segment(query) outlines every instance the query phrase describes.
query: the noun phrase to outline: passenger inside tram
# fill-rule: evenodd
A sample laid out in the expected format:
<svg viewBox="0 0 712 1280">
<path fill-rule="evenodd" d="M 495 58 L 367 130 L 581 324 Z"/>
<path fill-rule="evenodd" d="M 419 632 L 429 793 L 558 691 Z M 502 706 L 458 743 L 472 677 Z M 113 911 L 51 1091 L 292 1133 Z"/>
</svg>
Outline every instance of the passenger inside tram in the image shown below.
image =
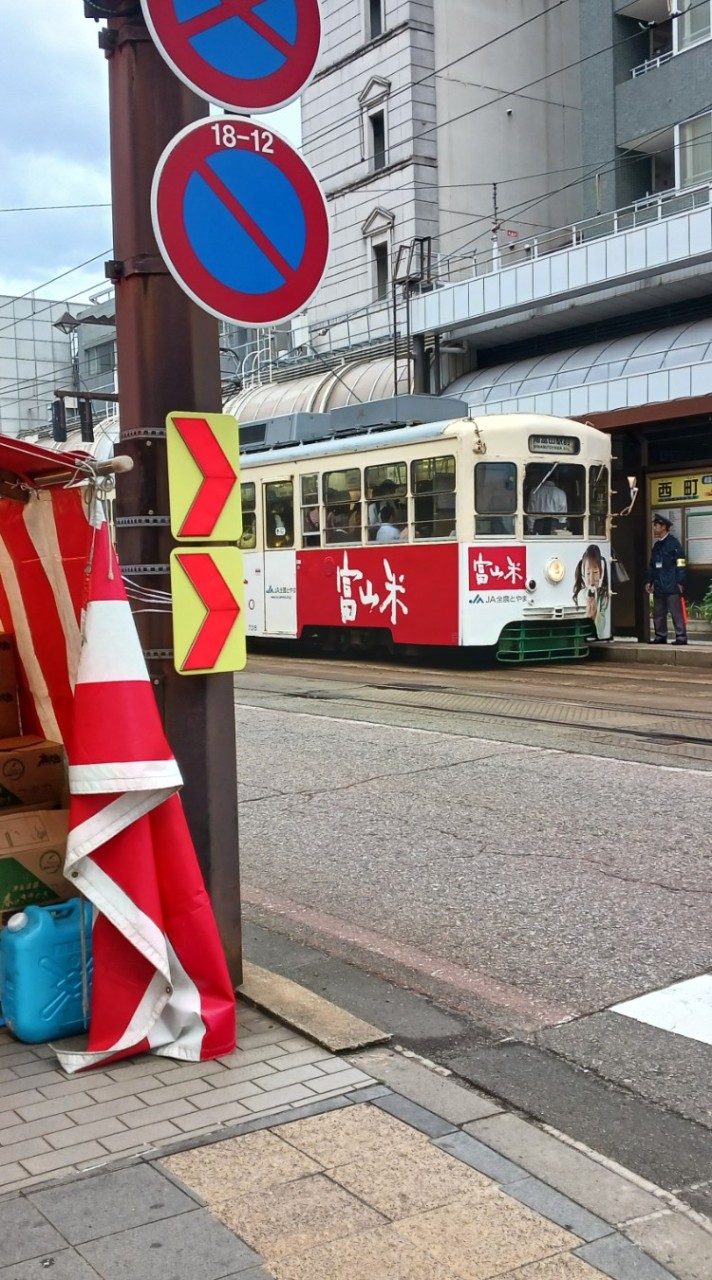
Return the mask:
<svg viewBox="0 0 712 1280">
<path fill-rule="evenodd" d="M 327 493 L 326 510 L 326 531 L 325 540 L 327 544 L 351 541 L 349 526 L 349 518 L 351 503 L 349 493 L 329 489 Z"/>
<path fill-rule="evenodd" d="M 578 464 L 534 463 L 526 466 L 524 490 L 525 533 L 536 536 L 569 535 L 580 536 L 583 532 L 583 516 L 585 509 L 585 468 Z"/>
<path fill-rule="evenodd" d="M 394 506 L 388 503 L 384 503 L 381 507 L 380 514 L 380 523 L 377 532 L 376 541 L 379 543 L 391 543 L 400 541 L 402 528 L 396 521 L 396 512 Z"/>
<path fill-rule="evenodd" d="M 370 541 L 378 540 L 379 528 L 383 522 L 383 514 L 384 508 L 396 493 L 396 484 L 391 479 L 386 479 L 374 487 L 367 509 L 368 527 L 368 537 Z"/>
<path fill-rule="evenodd" d="M 319 508 L 315 506 L 305 510 L 304 514 L 303 537 L 304 545 L 309 547 L 320 546 L 321 541 L 320 526 L 320 517 Z"/>
</svg>

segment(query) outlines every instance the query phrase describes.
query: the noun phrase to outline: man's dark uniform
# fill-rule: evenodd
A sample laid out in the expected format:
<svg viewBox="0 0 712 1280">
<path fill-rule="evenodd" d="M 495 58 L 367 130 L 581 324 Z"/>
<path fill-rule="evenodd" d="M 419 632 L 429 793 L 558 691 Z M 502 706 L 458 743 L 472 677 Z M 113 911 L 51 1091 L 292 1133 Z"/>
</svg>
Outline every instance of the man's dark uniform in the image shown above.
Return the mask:
<svg viewBox="0 0 712 1280">
<path fill-rule="evenodd" d="M 671 614 L 675 628 L 677 644 L 687 644 L 687 635 L 680 588 L 684 587 L 686 576 L 686 561 L 683 549 L 677 538 L 670 533 L 669 523 L 661 518 L 660 522 L 666 525 L 666 534 L 654 543 L 649 565 L 647 581 L 653 587 L 654 607 L 655 643 L 667 643 L 667 613 Z"/>
</svg>

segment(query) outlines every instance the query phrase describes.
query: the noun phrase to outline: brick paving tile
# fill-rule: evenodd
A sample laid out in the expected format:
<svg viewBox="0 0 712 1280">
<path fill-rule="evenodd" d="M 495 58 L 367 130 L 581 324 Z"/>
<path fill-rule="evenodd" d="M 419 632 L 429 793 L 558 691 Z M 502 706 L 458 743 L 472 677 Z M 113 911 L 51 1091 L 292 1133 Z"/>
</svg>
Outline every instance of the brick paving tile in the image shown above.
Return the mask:
<svg viewBox="0 0 712 1280">
<path fill-rule="evenodd" d="M 14 1127 L 21 1122 L 21 1118 L 18 1112 L 12 1111 L 4 1111 L 0 1113 L 0 1144 L 3 1140 L 3 1131 Z"/>
<path fill-rule="evenodd" d="M 277 1039 L 277 1043 L 288 1053 L 295 1052 L 300 1052 L 314 1047 L 314 1042 L 304 1037 L 297 1035 L 293 1035 L 286 1038 Z"/>
<path fill-rule="evenodd" d="M 263 1091 L 260 1086 L 254 1082 L 244 1082 L 224 1088 L 214 1088 L 209 1091 L 200 1093 L 191 1098 L 198 1110 L 234 1102 L 240 1102 L 249 1097 L 258 1096 L 263 1097 Z"/>
<path fill-rule="evenodd" d="M 57 1114 L 60 1109 L 56 1100 L 43 1099 L 39 1102 L 34 1102 L 29 1105 L 23 1104 L 15 1108 L 23 1120 L 30 1121 Z M 67 1102 L 72 1109 L 92 1105 L 94 1101 L 86 1092 L 79 1092 Z"/>
<path fill-rule="evenodd" d="M 30 1123 L 19 1123 L 0 1132 L 0 1144 L 5 1147 L 37 1137 L 43 1137 L 54 1134 L 61 1130 L 74 1129 L 75 1127 L 71 1119 L 61 1112 L 59 1115 L 45 1117 Z M 0 1160 L 5 1160 L 6 1152 L 0 1149 Z"/>
<path fill-rule="evenodd" d="M 19 1066 L 16 1071 L 8 1072 L 8 1079 L 0 1083 L 0 1099 L 27 1088 L 27 1081 L 31 1081 L 30 1088 L 37 1089 L 63 1082 L 66 1078 L 59 1071 L 47 1070 L 47 1062 L 40 1062 L 42 1070 L 35 1074 L 26 1074 L 24 1066 Z M 33 1066 L 30 1062 L 27 1066 Z"/>
<path fill-rule="evenodd" d="M 371 1078 L 356 1069 L 349 1070 L 311 1080 L 311 1087 L 318 1093 L 356 1086 L 360 1084 L 367 1085 L 371 1083 Z"/>
<path fill-rule="evenodd" d="M 293 1084 L 308 1083 L 317 1088 L 318 1082 L 327 1079 L 319 1069 L 313 1064 L 309 1064 L 278 1072 L 273 1072 L 269 1077 L 259 1077 L 259 1083 L 262 1089 L 268 1094 Z"/>
<path fill-rule="evenodd" d="M 12 1093 L 6 1093 L 4 1096 L 4 1105 L 16 1111 L 26 1106 L 33 1104 L 40 1104 L 47 1101 L 43 1094 L 36 1090 L 32 1089 L 27 1089 L 21 1080 L 17 1080 L 17 1086 Z"/>
<path fill-rule="evenodd" d="M 106 1067 L 103 1073 L 108 1077 L 108 1082 L 117 1082 L 121 1080 L 129 1080 L 138 1079 L 142 1076 L 157 1074 L 160 1069 L 160 1062 L 170 1063 L 170 1059 L 158 1060 L 153 1056 L 147 1055 L 135 1061 L 121 1063 L 112 1069 Z"/>
<path fill-rule="evenodd" d="M 177 1084 L 170 1086 L 158 1086 L 156 1081 L 156 1087 L 144 1092 L 142 1089 L 138 1096 L 147 1106 L 159 1105 L 180 1098 L 185 1098 L 192 1101 L 199 1093 L 212 1091 L 212 1087 L 208 1080 L 191 1079 L 182 1084 Z"/>
<path fill-rule="evenodd" d="M 32 1174 L 42 1174 L 64 1169 L 68 1171 L 80 1162 L 105 1157 L 107 1150 L 96 1142 L 90 1142 L 74 1147 L 66 1148 L 61 1151 L 52 1151 L 48 1154 L 21 1160 L 24 1167 Z"/>
<path fill-rule="evenodd" d="M 2 1163 L 0 1166 L 0 1187 L 10 1184 L 14 1184 L 16 1180 L 22 1177 L 23 1171 L 21 1166 L 17 1163 L 8 1164 Z"/>
<path fill-rule="evenodd" d="M 149 1109 L 145 1108 L 122 1115 L 123 1122 L 129 1128 L 135 1129 L 143 1126 L 149 1121 L 153 1123 L 193 1114 L 197 1114 L 195 1107 L 185 1099 L 177 1099 L 153 1106 Z"/>
<path fill-rule="evenodd" d="M 322 1071 L 339 1070 L 344 1066 L 342 1060 L 333 1058 L 329 1051 L 318 1047 L 311 1048 L 288 1054 L 283 1052 L 280 1056 L 268 1059 L 268 1064 L 278 1070 L 291 1069 L 295 1067 L 318 1063 Z"/>
<path fill-rule="evenodd" d="M 274 1059 L 284 1057 L 286 1052 L 275 1045 L 268 1048 L 261 1047 L 244 1049 L 239 1047 L 231 1054 L 216 1061 L 228 1067 L 248 1066 L 250 1063 L 268 1061 L 271 1066 Z"/>
<path fill-rule="evenodd" d="M 270 1066 L 263 1062 L 255 1062 L 250 1064 L 232 1068 L 224 1068 L 219 1075 L 210 1076 L 212 1087 L 220 1088 L 246 1081 L 259 1080 L 265 1077 L 272 1076 L 276 1077 L 277 1073 L 274 1067 Z"/>
<path fill-rule="evenodd" d="M 84 1142 L 95 1140 L 103 1142 L 109 1135 L 125 1132 L 127 1127 L 116 1117 L 112 1119 L 103 1119 L 90 1124 L 76 1125 L 71 1128 L 62 1130 L 56 1133 L 48 1135 L 48 1141 L 52 1147 L 58 1150 Z"/>
<path fill-rule="evenodd" d="M 175 1124 L 185 1133 L 207 1133 L 215 1131 L 223 1125 L 237 1122 L 251 1115 L 242 1104 L 235 1102 L 204 1111 L 194 1111 L 192 1115 L 186 1115 L 175 1118 Z"/>
<path fill-rule="evenodd" d="M 275 1045 L 279 1045 L 280 1039 L 284 1041 L 284 1027 L 264 1031 L 250 1037 L 249 1049 L 251 1050 Z M 301 1047 L 305 1047 L 312 1042 L 301 1042 Z"/>
<path fill-rule="evenodd" d="M 50 1099 L 60 1098 L 73 1093 L 79 1088 L 83 1088 L 88 1092 L 92 1092 L 99 1086 L 112 1083 L 108 1076 L 101 1072 L 92 1071 L 88 1075 L 79 1077 L 75 1076 L 62 1076 L 58 1083 L 41 1087 L 40 1091 L 45 1098 Z"/>
<path fill-rule="evenodd" d="M 138 1128 L 107 1136 L 103 1141 L 103 1146 L 113 1153 L 123 1151 L 143 1149 L 181 1135 L 181 1131 L 170 1121 L 161 1121 Z"/>
<path fill-rule="evenodd" d="M 307 1087 L 301 1083 L 281 1089 L 276 1089 L 267 1094 L 263 1093 L 244 1098 L 244 1105 L 251 1111 L 256 1112 L 266 1107 L 277 1108 L 288 1103 L 304 1100 L 314 1099 L 316 1095 Z"/>
<path fill-rule="evenodd" d="M 25 1141 L 21 1141 L 5 1147 L 2 1152 L 3 1162 L 11 1163 L 15 1161 L 24 1161 L 30 1157 L 42 1155 L 52 1149 L 42 1137 L 36 1137 Z"/>
<path fill-rule="evenodd" d="M 152 1088 L 159 1088 L 160 1080 L 152 1076 L 140 1077 L 140 1081 L 130 1080 L 124 1080 L 95 1088 L 93 1081 L 86 1080 L 86 1090 L 91 1094 L 91 1098 L 97 1102 L 109 1101 L 126 1096 L 134 1095 L 139 1091 L 139 1096 L 143 1096 L 144 1092 Z"/>
<path fill-rule="evenodd" d="M 137 1111 L 146 1111 L 146 1104 L 139 1098 L 130 1097 L 105 1103 L 96 1103 L 67 1111 L 67 1115 L 76 1125 L 89 1124 L 103 1119 L 122 1118 Z"/>
<path fill-rule="evenodd" d="M 209 1061 L 176 1065 L 174 1061 L 166 1060 L 166 1070 L 161 1070 L 154 1060 L 154 1073 L 163 1085 L 169 1086 L 198 1078 L 209 1077 L 223 1074 L 221 1068 L 217 1061 L 213 1060 Z"/>
</svg>

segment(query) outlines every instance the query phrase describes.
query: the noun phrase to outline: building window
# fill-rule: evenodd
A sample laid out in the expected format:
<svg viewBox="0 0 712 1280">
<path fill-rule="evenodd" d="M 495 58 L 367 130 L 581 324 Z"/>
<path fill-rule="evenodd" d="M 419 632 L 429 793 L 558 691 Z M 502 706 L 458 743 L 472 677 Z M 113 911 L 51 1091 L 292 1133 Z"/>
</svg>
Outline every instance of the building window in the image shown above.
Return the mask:
<svg viewBox="0 0 712 1280">
<path fill-rule="evenodd" d="M 93 377 L 104 373 L 113 372 L 115 367 L 115 342 L 111 340 L 86 349 L 88 376 Z"/>
<path fill-rule="evenodd" d="M 371 168 L 376 171 L 383 169 L 386 165 L 386 136 L 385 113 L 382 109 L 369 116 L 370 134 L 370 148 Z"/>
<path fill-rule="evenodd" d="M 712 179 L 712 114 L 707 113 L 679 125 L 679 148 L 680 186 L 685 187 L 706 182 Z"/>
<path fill-rule="evenodd" d="M 677 51 L 681 52 L 702 41 L 710 39 L 712 32 L 712 4 L 707 0 L 679 0 L 675 7 L 680 12 L 676 20 L 677 34 Z"/>
<path fill-rule="evenodd" d="M 383 12 L 384 0 L 366 0 L 367 8 L 367 35 L 368 39 L 374 39 L 383 34 L 384 26 L 384 17 Z"/>
<path fill-rule="evenodd" d="M 376 301 L 387 298 L 389 291 L 390 278 L 389 265 L 389 253 L 388 244 L 384 242 L 373 245 L 372 249 L 373 259 L 374 289 Z"/>
</svg>

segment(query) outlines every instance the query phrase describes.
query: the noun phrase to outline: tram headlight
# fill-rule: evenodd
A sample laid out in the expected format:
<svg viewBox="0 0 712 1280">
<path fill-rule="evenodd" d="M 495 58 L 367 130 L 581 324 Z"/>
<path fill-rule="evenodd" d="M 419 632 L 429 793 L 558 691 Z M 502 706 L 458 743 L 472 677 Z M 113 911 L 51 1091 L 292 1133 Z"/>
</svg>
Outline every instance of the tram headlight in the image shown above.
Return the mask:
<svg viewBox="0 0 712 1280">
<path fill-rule="evenodd" d="M 555 557 L 548 562 L 545 568 L 545 575 L 548 581 L 553 584 L 558 584 L 563 581 L 566 572 L 564 564 L 559 558 Z"/>
</svg>

